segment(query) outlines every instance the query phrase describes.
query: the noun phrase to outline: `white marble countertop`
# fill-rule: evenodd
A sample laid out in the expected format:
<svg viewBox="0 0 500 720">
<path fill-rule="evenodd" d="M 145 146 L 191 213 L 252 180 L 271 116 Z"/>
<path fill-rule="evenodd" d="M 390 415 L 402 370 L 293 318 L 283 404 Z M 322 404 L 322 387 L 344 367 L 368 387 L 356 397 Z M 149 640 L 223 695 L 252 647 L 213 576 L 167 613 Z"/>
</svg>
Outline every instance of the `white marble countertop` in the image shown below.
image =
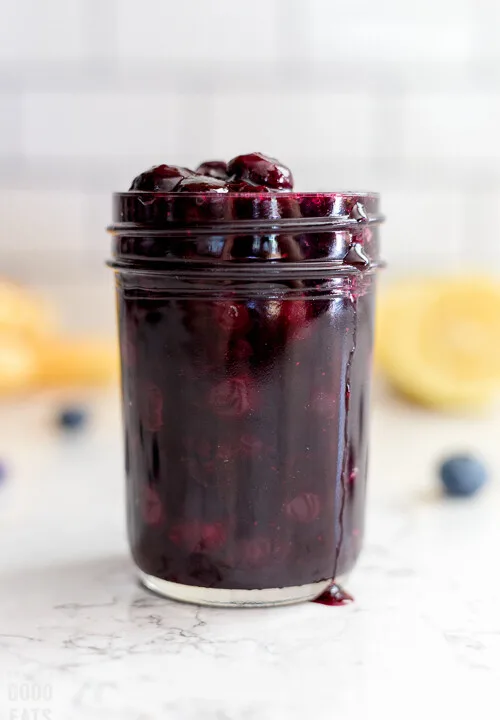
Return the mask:
<svg viewBox="0 0 500 720">
<path fill-rule="evenodd" d="M 348 607 L 332 608 L 311 604 L 274 609 L 230 610 L 201 608 L 168 602 L 148 593 L 136 584 L 125 541 L 121 451 L 116 398 L 95 398 L 91 429 L 69 439 L 53 431 L 50 420 L 54 404 L 47 400 L 0 406 L 0 454 L 10 470 L 0 489 L 0 718 L 31 720 L 164 720 L 295 720 L 301 718 L 350 720 L 420 718 L 498 718 L 500 671 L 500 450 L 498 416 L 453 421 L 412 410 L 391 400 L 375 402 L 367 541 L 362 559 L 348 586 L 357 601 Z M 475 501 L 450 501 L 439 497 L 431 471 L 437 454 L 466 447 L 484 452 L 497 478 Z"/>
</svg>

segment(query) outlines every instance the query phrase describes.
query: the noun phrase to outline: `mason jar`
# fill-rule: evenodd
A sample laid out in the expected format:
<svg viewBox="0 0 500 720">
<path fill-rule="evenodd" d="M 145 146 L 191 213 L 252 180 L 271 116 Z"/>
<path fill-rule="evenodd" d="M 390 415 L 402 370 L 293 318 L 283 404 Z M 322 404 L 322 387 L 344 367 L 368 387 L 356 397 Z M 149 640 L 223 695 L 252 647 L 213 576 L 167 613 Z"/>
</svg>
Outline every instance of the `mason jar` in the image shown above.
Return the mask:
<svg viewBox="0 0 500 720">
<path fill-rule="evenodd" d="M 115 271 L 121 360 L 128 530 L 131 552 L 145 586 L 167 597 L 200 604 L 234 606 L 279 605 L 312 599 L 352 570 L 362 546 L 368 454 L 368 431 L 375 283 L 379 257 L 378 227 L 381 221 L 378 195 L 362 193 L 276 193 L 180 194 L 131 191 L 114 195 L 111 265 Z"/>
</svg>

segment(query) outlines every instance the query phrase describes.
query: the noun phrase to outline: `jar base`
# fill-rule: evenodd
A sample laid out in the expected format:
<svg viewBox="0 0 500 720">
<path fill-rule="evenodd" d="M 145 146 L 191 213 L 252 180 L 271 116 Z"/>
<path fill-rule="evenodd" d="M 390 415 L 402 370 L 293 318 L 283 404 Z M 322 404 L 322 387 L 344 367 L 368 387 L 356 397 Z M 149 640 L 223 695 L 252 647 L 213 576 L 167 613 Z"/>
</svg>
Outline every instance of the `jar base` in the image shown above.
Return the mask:
<svg viewBox="0 0 500 720">
<path fill-rule="evenodd" d="M 268 607 L 286 605 L 309 601 L 315 599 L 331 585 L 331 580 L 324 580 L 314 583 L 298 586 L 249 590 L 209 588 L 186 585 L 168 581 L 147 574 L 139 570 L 139 577 L 143 585 L 148 589 L 166 598 L 190 604 L 219 607 Z"/>
</svg>

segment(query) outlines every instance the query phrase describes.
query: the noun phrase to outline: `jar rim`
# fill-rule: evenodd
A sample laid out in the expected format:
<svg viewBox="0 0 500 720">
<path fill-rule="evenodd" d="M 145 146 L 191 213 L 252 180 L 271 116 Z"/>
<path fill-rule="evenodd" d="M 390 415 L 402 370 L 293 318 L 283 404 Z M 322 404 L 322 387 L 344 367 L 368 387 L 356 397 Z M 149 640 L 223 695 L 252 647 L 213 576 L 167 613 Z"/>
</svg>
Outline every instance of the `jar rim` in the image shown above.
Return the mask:
<svg viewBox="0 0 500 720">
<path fill-rule="evenodd" d="M 279 228 L 293 228 L 305 230 L 309 227 L 346 227 L 363 223 L 381 223 L 384 219 L 379 211 L 380 197 L 378 193 L 360 192 L 304 192 L 234 193 L 187 193 L 140 191 L 113 193 L 113 224 L 107 229 L 111 232 L 127 232 L 140 229 L 164 230 L 213 228 L 230 230 L 251 227 L 261 230 Z"/>
<path fill-rule="evenodd" d="M 283 191 L 259 192 L 211 192 L 207 193 L 197 192 L 171 192 L 130 190 L 128 191 L 118 191 L 113 193 L 113 197 L 128 197 L 147 196 L 169 198 L 189 197 L 196 198 L 201 196 L 206 197 L 228 197 L 234 199 L 247 196 L 268 199 L 275 197 L 291 198 L 291 199 L 319 197 L 330 198 L 340 197 L 349 198 L 367 198 L 380 199 L 380 193 L 369 191 L 353 191 L 349 190 L 327 191 L 291 191 L 287 190 Z"/>
</svg>

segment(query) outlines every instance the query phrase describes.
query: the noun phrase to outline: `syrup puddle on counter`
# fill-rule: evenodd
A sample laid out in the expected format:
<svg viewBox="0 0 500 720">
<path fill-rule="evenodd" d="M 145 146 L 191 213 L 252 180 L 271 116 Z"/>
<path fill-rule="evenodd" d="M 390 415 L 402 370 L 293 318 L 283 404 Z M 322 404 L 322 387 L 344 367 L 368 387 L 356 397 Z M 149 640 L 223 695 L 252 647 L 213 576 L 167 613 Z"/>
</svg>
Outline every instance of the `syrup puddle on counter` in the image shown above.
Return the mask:
<svg viewBox="0 0 500 720">
<path fill-rule="evenodd" d="M 343 606 L 354 601 L 354 597 L 344 590 L 341 586 L 336 583 L 332 583 L 323 593 L 312 601 L 312 602 L 329 606 Z"/>
</svg>

